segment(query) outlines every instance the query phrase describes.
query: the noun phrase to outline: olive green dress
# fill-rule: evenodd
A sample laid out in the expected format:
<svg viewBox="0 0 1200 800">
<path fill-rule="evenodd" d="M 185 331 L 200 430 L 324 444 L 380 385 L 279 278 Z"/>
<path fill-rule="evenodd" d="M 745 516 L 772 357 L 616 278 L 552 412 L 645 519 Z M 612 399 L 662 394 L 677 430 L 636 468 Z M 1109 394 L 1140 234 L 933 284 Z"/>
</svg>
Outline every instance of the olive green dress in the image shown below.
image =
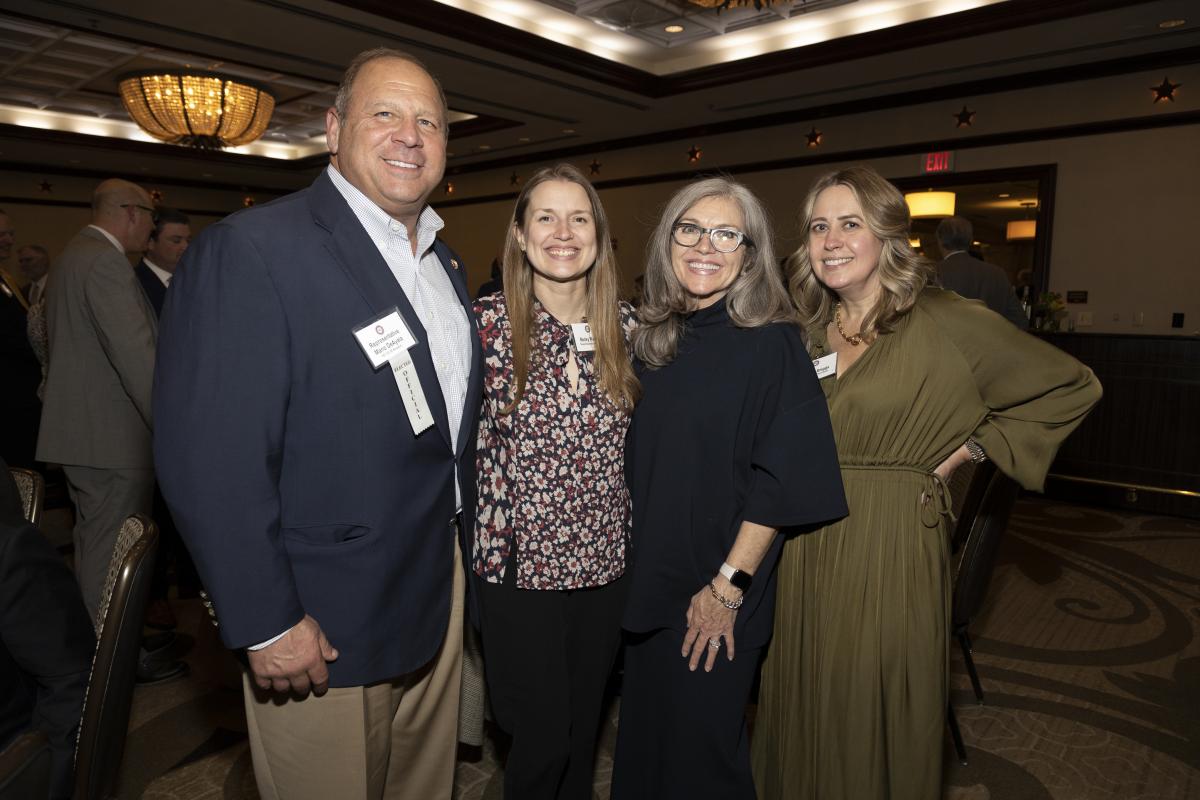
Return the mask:
<svg viewBox="0 0 1200 800">
<path fill-rule="evenodd" d="M 831 375 L 821 381 L 829 405 L 850 515 L 837 523 L 788 541 L 779 564 L 778 599 L 773 638 L 763 670 L 759 709 L 753 739 L 753 764 L 759 797 L 771 800 L 933 800 L 941 797 L 942 747 L 947 697 L 950 584 L 948 496 L 932 470 L 973 435 L 1000 469 L 1027 488 L 1040 490 L 1056 450 L 1100 398 L 1100 386 L 1089 369 L 1061 351 L 1025 333 L 977 302 L 929 287 L 892 333 L 880 336 L 840 378 Z M 824 330 L 814 332 L 810 348 L 814 358 L 830 353 Z"/>
</svg>

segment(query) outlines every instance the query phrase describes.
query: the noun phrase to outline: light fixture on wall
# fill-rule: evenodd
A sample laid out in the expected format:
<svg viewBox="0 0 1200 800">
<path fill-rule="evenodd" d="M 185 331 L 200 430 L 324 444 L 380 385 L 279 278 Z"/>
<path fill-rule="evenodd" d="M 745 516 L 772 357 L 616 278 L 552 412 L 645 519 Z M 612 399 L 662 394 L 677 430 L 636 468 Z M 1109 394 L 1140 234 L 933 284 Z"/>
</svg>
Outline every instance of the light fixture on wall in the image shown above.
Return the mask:
<svg viewBox="0 0 1200 800">
<path fill-rule="evenodd" d="M 909 208 L 911 217 L 915 219 L 920 218 L 930 218 L 949 217 L 954 215 L 956 197 L 954 192 L 929 190 L 925 192 L 914 192 L 903 195 Z"/>
<path fill-rule="evenodd" d="M 124 76 L 118 81 L 122 103 L 134 121 L 151 136 L 168 143 L 181 144 L 201 149 L 216 149 L 247 144 L 257 139 L 265 132 L 275 105 L 274 97 L 265 90 L 247 82 L 201 71 L 184 70 L 143 72 Z"/>
<path fill-rule="evenodd" d="M 1035 218 L 1028 218 L 1019 220 L 1009 221 L 1006 226 L 1006 240 L 1013 241 L 1036 239 L 1037 225 Z M 1020 204 L 1026 211 L 1027 216 L 1036 205 L 1036 201 L 1024 201 Z"/>
</svg>

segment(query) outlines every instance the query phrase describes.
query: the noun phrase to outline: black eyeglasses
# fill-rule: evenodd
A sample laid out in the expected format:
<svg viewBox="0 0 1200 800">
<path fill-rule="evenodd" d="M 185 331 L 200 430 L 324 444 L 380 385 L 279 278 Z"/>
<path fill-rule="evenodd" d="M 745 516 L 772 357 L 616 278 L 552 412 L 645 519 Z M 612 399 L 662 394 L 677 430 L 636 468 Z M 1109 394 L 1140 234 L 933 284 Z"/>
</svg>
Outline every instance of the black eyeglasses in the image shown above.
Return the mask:
<svg viewBox="0 0 1200 800">
<path fill-rule="evenodd" d="M 130 203 L 128 204 L 121 204 L 120 207 L 123 208 L 133 207 L 147 212 L 153 217 L 155 214 L 155 209 L 151 207 L 146 207 L 146 206 L 134 203 Z"/>
<path fill-rule="evenodd" d="M 753 241 L 744 233 L 736 229 L 720 227 L 714 228 L 707 228 L 691 223 L 681 222 L 672 226 L 672 239 L 679 245 L 683 247 L 693 247 L 697 245 L 702 237 L 707 234 L 713 248 L 719 252 L 726 253 L 734 252 L 744 243 L 749 247 L 753 247 Z"/>
</svg>

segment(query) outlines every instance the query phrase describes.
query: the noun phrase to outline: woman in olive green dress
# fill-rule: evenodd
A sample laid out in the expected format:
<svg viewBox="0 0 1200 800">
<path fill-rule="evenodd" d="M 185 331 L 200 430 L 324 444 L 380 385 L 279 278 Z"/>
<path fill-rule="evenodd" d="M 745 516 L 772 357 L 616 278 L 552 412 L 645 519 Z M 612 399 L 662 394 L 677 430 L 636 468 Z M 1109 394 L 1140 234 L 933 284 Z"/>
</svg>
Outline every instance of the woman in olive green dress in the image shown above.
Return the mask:
<svg viewBox="0 0 1200 800">
<path fill-rule="evenodd" d="M 827 175 L 814 185 L 801 210 L 806 239 L 789 263 L 791 288 L 809 333 L 810 350 L 829 405 L 851 515 L 841 521 L 788 542 L 779 565 L 778 601 L 773 640 L 765 663 L 753 747 L 756 784 L 761 797 L 794 800 L 934 800 L 941 797 L 943 731 L 948 689 L 950 503 L 944 481 L 965 460 L 989 458 L 1025 488 L 1040 490 L 1057 448 L 1100 398 L 1100 386 L 1089 369 L 1057 349 L 1021 331 L 982 304 L 934 287 L 934 267 L 908 246 L 909 213 L 900 193 L 872 169 L 856 166 Z"/>
</svg>

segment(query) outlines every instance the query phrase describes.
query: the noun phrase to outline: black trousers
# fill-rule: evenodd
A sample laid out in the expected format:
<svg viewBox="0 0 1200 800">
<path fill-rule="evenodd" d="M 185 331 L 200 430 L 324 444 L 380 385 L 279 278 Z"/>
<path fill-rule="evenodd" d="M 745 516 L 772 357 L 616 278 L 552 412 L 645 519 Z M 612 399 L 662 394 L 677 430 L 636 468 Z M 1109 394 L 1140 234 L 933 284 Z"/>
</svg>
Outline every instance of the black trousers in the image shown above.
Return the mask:
<svg viewBox="0 0 1200 800">
<path fill-rule="evenodd" d="M 593 765 L 605 687 L 621 640 L 620 621 L 627 591 L 625 577 L 601 587 L 566 591 L 517 589 L 515 560 L 509 562 L 503 585 L 493 584 L 474 576 L 478 593 L 486 677 L 494 716 L 502 728 L 514 737 L 505 768 L 505 798 L 518 800 L 592 800 Z"/>
<path fill-rule="evenodd" d="M 695 672 L 688 671 L 688 660 L 681 656 L 683 633 L 669 628 L 626 636 L 620 717 L 611 794 L 613 800 L 672 800 L 676 798 L 726 800 L 753 799 L 756 795 L 751 772 L 745 710 L 762 651 L 737 649 L 734 662 L 728 662 L 723 646 L 710 673 L 703 672 L 703 660 Z"/>
</svg>

